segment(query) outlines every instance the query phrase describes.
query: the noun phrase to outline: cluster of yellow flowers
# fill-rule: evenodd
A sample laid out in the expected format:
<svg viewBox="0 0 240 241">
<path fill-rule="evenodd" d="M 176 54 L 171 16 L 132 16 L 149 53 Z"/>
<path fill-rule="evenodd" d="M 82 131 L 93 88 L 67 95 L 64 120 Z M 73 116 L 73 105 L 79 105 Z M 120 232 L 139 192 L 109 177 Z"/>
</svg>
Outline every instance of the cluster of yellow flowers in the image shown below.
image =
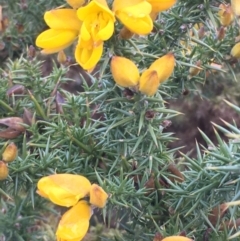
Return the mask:
<svg viewBox="0 0 240 241">
<path fill-rule="evenodd" d="M 66 0 L 67 2 L 72 8 L 60 8 L 45 12 L 44 18 L 45 22 L 50 28 L 39 35 L 36 40 L 36 45 L 44 50 L 41 52 L 46 54 L 55 53 L 68 47 L 78 38 L 78 42 L 75 51 L 75 57 L 77 62 L 86 70 L 90 70 L 94 68 L 100 59 L 103 51 L 103 43 L 113 35 L 114 31 L 114 25 L 116 18 L 124 25 L 128 32 L 143 35 L 148 34 L 152 31 L 153 25 L 153 21 L 159 12 L 166 10 L 175 4 L 176 0 L 114 0 L 112 6 L 112 11 L 108 6 L 106 0 L 94 0 L 90 1 L 78 0 Z"/>
<path fill-rule="evenodd" d="M 240 16 L 240 4 L 239 0 L 231 0 L 231 4 L 221 4 L 220 3 L 218 15 L 219 13 L 219 19 L 222 26 L 226 27 L 230 25 L 233 21 L 234 20 L 234 16 Z M 231 51 L 231 55 L 236 58 L 240 58 L 240 42 L 238 42 L 238 43 L 234 45 Z"/>
<path fill-rule="evenodd" d="M 38 188 L 37 193 L 42 196 L 51 200 L 55 204 L 67 207 L 71 207 L 62 217 L 60 221 L 56 232 L 57 240 L 60 241 L 80 241 L 86 234 L 88 230 L 89 226 L 89 221 L 92 214 L 92 205 L 101 208 L 105 206 L 108 196 L 106 192 L 99 186 L 95 184 L 91 184 L 88 179 L 84 177 L 79 175 L 69 174 L 56 174 L 47 176 L 40 179 L 37 186 Z M 89 202 L 83 199 L 89 195 Z"/>
</svg>

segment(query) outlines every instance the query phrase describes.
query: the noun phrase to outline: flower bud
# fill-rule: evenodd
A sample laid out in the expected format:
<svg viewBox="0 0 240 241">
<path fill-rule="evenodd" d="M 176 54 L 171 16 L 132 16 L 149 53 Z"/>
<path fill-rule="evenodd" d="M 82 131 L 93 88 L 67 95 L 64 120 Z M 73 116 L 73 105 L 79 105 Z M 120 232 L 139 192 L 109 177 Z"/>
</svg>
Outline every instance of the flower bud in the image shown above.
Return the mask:
<svg viewBox="0 0 240 241">
<path fill-rule="evenodd" d="M 221 219 L 224 215 L 228 209 L 228 204 L 226 203 L 224 203 L 220 205 L 213 208 L 208 217 L 209 220 L 214 227 L 217 223 L 219 218 Z"/>
<path fill-rule="evenodd" d="M 36 55 L 36 50 L 34 46 L 32 45 L 30 45 L 27 52 L 27 56 L 31 59 L 35 57 Z"/>
<path fill-rule="evenodd" d="M 25 89 L 26 88 L 22 85 L 19 84 L 15 85 L 8 89 L 6 94 L 8 95 L 6 96 L 19 95 L 20 95 L 24 93 Z"/>
<path fill-rule="evenodd" d="M 155 94 L 157 92 L 159 84 L 159 79 L 157 73 L 157 71 L 149 69 L 146 69 L 142 74 L 140 78 L 139 85 L 139 90 L 140 92 L 149 96 L 151 96 Z"/>
<path fill-rule="evenodd" d="M 5 148 L 5 149 L 2 155 L 2 157 L 3 161 L 7 162 L 11 162 L 15 160 L 17 156 L 18 152 L 17 146 L 12 142 Z"/>
<path fill-rule="evenodd" d="M 199 39 L 202 39 L 205 35 L 205 30 L 204 26 L 201 26 L 198 31 L 198 35 Z"/>
<path fill-rule="evenodd" d="M 7 164 L 2 161 L 0 161 L 0 180 L 3 180 L 7 178 L 9 172 L 8 169 Z"/>
<path fill-rule="evenodd" d="M 108 194 L 99 186 L 95 184 L 92 184 L 90 191 L 90 203 L 95 206 L 101 208 L 103 208 L 105 206 L 108 196 Z"/>
<path fill-rule="evenodd" d="M 220 42 L 223 38 L 224 40 L 225 34 L 225 28 L 222 26 L 221 26 L 217 34 L 217 38 Z"/>
<path fill-rule="evenodd" d="M 169 177 L 169 179 L 173 182 L 184 182 L 184 180 L 185 180 L 183 175 L 178 169 L 174 163 L 172 163 L 168 165 L 167 169 L 170 173 L 174 175 L 174 177 Z"/>
<path fill-rule="evenodd" d="M 149 68 L 150 70 L 154 70 L 158 72 L 157 73 L 159 79 L 159 83 L 161 83 L 168 79 L 171 75 L 173 72 L 175 63 L 175 59 L 173 54 L 171 53 L 169 53 L 165 55 L 153 62 Z"/>
<path fill-rule="evenodd" d="M 7 139 L 13 139 L 22 134 L 21 132 L 10 128 L 8 128 L 2 131 L 0 131 L 0 138 Z"/>
<path fill-rule="evenodd" d="M 201 61 L 197 61 L 196 63 L 196 67 L 190 67 L 189 72 L 190 77 L 195 76 L 203 69 L 199 67 L 201 66 Z"/>
<path fill-rule="evenodd" d="M 126 40 L 131 38 L 134 34 L 135 33 L 133 33 L 128 29 L 124 26 L 120 31 L 119 35 L 121 38 Z"/>
<path fill-rule="evenodd" d="M 59 50 L 57 57 L 57 61 L 61 64 L 65 64 L 67 60 L 67 58 L 63 50 L 61 50 L 60 52 Z"/>
<path fill-rule="evenodd" d="M 235 44 L 231 51 L 231 55 L 236 58 L 240 58 L 240 41 L 239 43 Z"/>
<path fill-rule="evenodd" d="M 234 18 L 233 12 L 231 7 L 230 5 L 220 4 L 219 8 L 219 12 L 218 12 L 220 20 L 220 22 L 223 26 L 227 26 L 230 25 Z"/>
<path fill-rule="evenodd" d="M 133 87 L 137 85 L 139 80 L 139 72 L 137 66 L 130 60 L 126 58 L 117 56 L 113 56 L 111 62 L 110 66 L 114 81 L 120 86 L 123 87 Z"/>
<path fill-rule="evenodd" d="M 153 239 L 153 241 L 162 241 L 163 238 L 161 234 L 160 233 L 156 233 Z"/>
<path fill-rule="evenodd" d="M 25 131 L 25 127 L 22 124 L 24 123 L 22 118 L 16 117 L 6 117 L 8 118 L 4 118 L 0 119 L 0 124 L 8 126 L 8 127 L 17 131 L 23 131 L 21 132 Z"/>
</svg>

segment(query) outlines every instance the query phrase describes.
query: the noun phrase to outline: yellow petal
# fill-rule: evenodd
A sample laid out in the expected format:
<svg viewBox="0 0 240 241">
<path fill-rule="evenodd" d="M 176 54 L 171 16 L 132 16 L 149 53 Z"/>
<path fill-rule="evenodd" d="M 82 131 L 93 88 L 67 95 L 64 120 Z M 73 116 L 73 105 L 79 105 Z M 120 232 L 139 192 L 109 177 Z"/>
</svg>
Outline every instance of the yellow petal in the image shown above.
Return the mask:
<svg viewBox="0 0 240 241">
<path fill-rule="evenodd" d="M 93 13 L 97 16 L 97 14 L 102 13 L 100 12 L 108 14 L 108 18 L 109 16 L 114 22 L 115 18 L 113 12 L 110 10 L 108 6 L 106 1 L 104 0 L 92 0 L 89 4 L 85 6 L 78 9 L 77 14 L 79 19 L 83 21 L 85 21 L 87 17 Z"/>
<path fill-rule="evenodd" d="M 94 46 L 94 44 L 92 41 L 92 40 L 85 42 L 85 41 L 81 39 L 76 47 L 75 54 L 76 61 L 80 64 L 83 69 L 88 70 L 93 69 L 96 65 L 100 59 L 102 55 L 103 49 L 103 42 L 98 43 L 98 46 Z"/>
<path fill-rule="evenodd" d="M 144 2 L 144 0 L 130 0 L 132 1 L 128 0 L 114 0 L 112 8 L 114 12 L 121 9 L 133 6 L 138 4 L 142 2 Z"/>
<path fill-rule="evenodd" d="M 139 34 L 147 34 L 151 32 L 153 27 L 153 25 L 152 20 L 149 14 L 151 13 L 151 6 L 148 2 L 144 1 L 132 6 L 119 9 L 115 12 L 117 17 L 128 29 L 134 33 Z"/>
<path fill-rule="evenodd" d="M 103 40 L 104 41 L 109 39 L 112 35 L 114 31 L 114 23 L 113 21 L 109 21 L 105 24 L 102 25 L 105 25 L 101 28 L 100 29 L 98 33 L 97 34 L 97 39 Z M 102 20 L 101 22 L 103 22 Z"/>
<path fill-rule="evenodd" d="M 37 37 L 36 41 L 36 45 L 41 48 L 46 49 L 63 49 L 71 45 L 75 40 L 78 35 L 78 31 L 68 30 L 58 30 L 50 29 L 43 32 Z"/>
<path fill-rule="evenodd" d="M 143 18 L 133 18 L 131 17 L 127 14 L 123 12 L 119 12 L 117 16 L 120 21 L 132 32 L 136 34 L 143 35 L 148 34 L 152 31 L 153 27 L 153 25 L 152 20 L 150 16 L 146 16 Z"/>
<path fill-rule="evenodd" d="M 67 207 L 75 205 L 79 200 L 89 194 L 91 186 L 91 185 L 88 179 L 84 177 L 79 175 L 67 174 L 54 174 L 56 175 L 52 175 L 45 177 L 44 177 L 39 180 L 37 185 L 39 194 L 45 197 L 47 196 L 52 202 L 58 205 L 65 206 Z"/>
<path fill-rule="evenodd" d="M 78 19 L 77 12 L 76 10 L 72 9 L 56 9 L 49 11 L 45 12 L 44 17 L 44 19 L 46 23 L 50 28 L 58 30 L 71 30 L 80 31 L 81 25 L 82 22 Z"/>
<path fill-rule="evenodd" d="M 90 203 L 95 206 L 101 208 L 103 208 L 105 206 L 108 196 L 108 194 L 99 186 L 95 184 L 92 184 L 90 192 Z"/>
<path fill-rule="evenodd" d="M 240 0 L 231 0 L 231 3 L 232 9 L 235 15 L 239 16 L 240 14 Z"/>
<path fill-rule="evenodd" d="M 17 146 L 13 143 L 13 142 L 9 144 L 4 151 L 2 155 L 2 157 L 3 161 L 7 162 L 11 162 L 15 160 L 17 156 L 18 152 Z"/>
<path fill-rule="evenodd" d="M 85 201 L 80 201 L 74 206 L 70 209 L 64 214 L 63 215 L 60 221 L 57 229 L 56 234 L 58 240 L 68 240 L 73 241 L 71 240 L 76 240 L 80 241 L 86 234 L 88 230 L 89 226 L 89 220 L 91 216 L 91 209 L 87 202 Z"/>
<path fill-rule="evenodd" d="M 139 81 L 139 91 L 146 95 L 150 96 L 154 95 L 157 91 L 158 90 L 159 82 L 157 71 L 149 69 L 146 69 L 142 74 Z"/>
<path fill-rule="evenodd" d="M 139 72 L 137 66 L 130 60 L 126 58 L 117 56 L 113 56 L 111 60 L 111 65 L 110 63 L 111 70 L 113 77 L 114 80 L 119 86 L 124 87 L 133 87 L 137 85 L 139 80 Z"/>
<path fill-rule="evenodd" d="M 240 58 L 240 41 L 239 43 L 235 44 L 231 51 L 231 55 L 236 58 Z"/>
<path fill-rule="evenodd" d="M 41 50 L 41 53 L 44 54 L 48 54 L 59 53 L 57 52 L 61 51 L 69 46 L 70 45 L 65 45 L 67 46 L 62 46 L 58 48 L 46 49 Z"/>
<path fill-rule="evenodd" d="M 234 19 L 234 17 L 232 9 L 230 5 L 220 4 L 219 8 L 219 12 L 218 12 L 221 24 L 224 26 L 227 26 L 231 24 L 231 23 Z"/>
<path fill-rule="evenodd" d="M 173 54 L 171 53 L 169 53 L 167 54 L 153 62 L 149 69 L 157 71 L 158 76 L 160 84 L 166 80 L 170 77 L 173 72 L 175 63 L 175 59 Z"/>
<path fill-rule="evenodd" d="M 164 11 L 172 7 L 176 2 L 176 0 L 148 0 L 146 1 L 150 3 L 152 7 L 152 11 L 155 12 L 159 12 Z"/>
<path fill-rule="evenodd" d="M 164 241 L 193 241 L 193 240 L 183 236 L 171 236 L 167 237 L 161 240 Z"/>
<path fill-rule="evenodd" d="M 72 8 L 76 9 L 82 6 L 85 2 L 85 0 L 66 0 L 66 1 Z"/>
<path fill-rule="evenodd" d="M 81 38 L 85 41 L 89 41 L 90 37 L 91 38 L 96 42 L 100 41 L 104 41 L 108 39 L 112 36 L 114 29 L 114 22 L 115 20 L 114 13 L 109 9 L 107 4 L 105 0 L 93 0 L 86 6 L 78 9 L 77 14 L 78 14 L 78 18 L 83 21 L 83 25 L 81 29 L 81 34 L 80 32 Z"/>
</svg>

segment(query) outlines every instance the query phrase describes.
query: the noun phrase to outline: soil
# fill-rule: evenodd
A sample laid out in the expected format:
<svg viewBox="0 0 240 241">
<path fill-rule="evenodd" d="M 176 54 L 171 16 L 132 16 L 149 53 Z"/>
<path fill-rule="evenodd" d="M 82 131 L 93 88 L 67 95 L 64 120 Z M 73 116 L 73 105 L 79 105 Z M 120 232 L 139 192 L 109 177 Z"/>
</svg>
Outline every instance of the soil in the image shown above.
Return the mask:
<svg viewBox="0 0 240 241">
<path fill-rule="evenodd" d="M 173 142 L 169 144 L 169 148 L 174 148 L 184 146 L 180 151 L 192 157 L 196 156 L 196 152 L 195 148 L 196 144 L 196 140 L 200 145 L 207 147 L 206 143 L 199 132 L 198 128 L 204 132 L 213 143 L 217 145 L 217 139 L 215 135 L 214 130 L 212 123 L 222 126 L 227 129 L 228 129 L 221 119 L 225 120 L 226 122 L 233 123 L 233 119 L 236 123 L 238 127 L 240 123 L 240 115 L 223 101 L 222 97 L 219 101 L 214 100 L 201 99 L 198 95 L 193 98 L 183 97 L 176 100 L 170 101 L 168 107 L 184 114 L 172 119 L 172 125 L 165 131 L 174 132 L 178 140 Z M 226 142 L 228 138 L 222 133 L 219 130 L 219 134 Z"/>
</svg>

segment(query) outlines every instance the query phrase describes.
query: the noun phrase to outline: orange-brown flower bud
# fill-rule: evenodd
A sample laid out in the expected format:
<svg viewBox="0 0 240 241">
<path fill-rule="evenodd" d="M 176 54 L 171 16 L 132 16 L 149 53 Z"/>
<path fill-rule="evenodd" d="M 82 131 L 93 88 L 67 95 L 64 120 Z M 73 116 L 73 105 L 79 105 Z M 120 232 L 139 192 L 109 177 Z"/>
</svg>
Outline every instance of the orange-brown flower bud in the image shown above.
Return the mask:
<svg viewBox="0 0 240 241">
<path fill-rule="evenodd" d="M 7 178 L 9 172 L 8 169 L 7 164 L 2 161 L 0 161 L 0 180 L 3 180 Z"/>
<path fill-rule="evenodd" d="M 157 71 L 158 76 L 159 80 L 159 83 L 161 83 L 168 79 L 171 75 L 173 72 L 175 63 L 175 59 L 173 53 L 169 53 L 165 55 L 153 62 L 149 68 L 151 70 L 153 70 Z"/>
<path fill-rule="evenodd" d="M 129 39 L 135 34 L 132 32 L 124 26 L 120 31 L 119 35 L 121 38 L 127 40 L 125 39 Z"/>
<path fill-rule="evenodd" d="M 220 4 L 219 8 L 219 12 L 218 12 L 220 20 L 220 22 L 223 26 L 227 26 L 231 24 L 234 18 L 233 10 L 232 9 L 230 5 Z"/>
<path fill-rule="evenodd" d="M 217 38 L 220 42 L 223 38 L 224 40 L 225 34 L 225 28 L 222 26 L 221 26 L 217 34 Z"/>
<path fill-rule="evenodd" d="M 159 80 L 158 75 L 156 70 L 146 69 L 142 74 L 140 78 L 139 85 L 139 90 L 140 92 L 149 96 L 151 96 L 153 95 L 157 92 L 159 84 Z"/>
<path fill-rule="evenodd" d="M 189 72 L 189 74 L 192 78 L 192 76 L 196 76 L 198 73 L 199 75 L 199 73 L 202 69 L 201 67 L 200 69 L 201 63 L 201 61 L 197 61 L 196 63 L 196 67 L 190 67 Z"/>
<path fill-rule="evenodd" d="M 156 233 L 154 237 L 153 241 L 162 241 L 163 237 L 160 233 Z"/>
<path fill-rule="evenodd" d="M 199 39 L 202 39 L 205 35 L 205 27 L 203 26 L 201 26 L 198 31 L 198 35 Z"/>
<path fill-rule="evenodd" d="M 213 208 L 211 212 L 208 217 L 209 220 L 214 227 L 217 223 L 219 218 L 221 219 L 224 215 L 228 209 L 228 204 L 226 203 L 224 203 L 220 205 Z"/>
<path fill-rule="evenodd" d="M 15 160 L 17 156 L 18 152 L 17 146 L 12 142 L 5 148 L 5 149 L 2 155 L 2 157 L 3 161 L 7 162 L 11 162 Z"/>
<path fill-rule="evenodd" d="M 113 56 L 111 62 L 110 66 L 114 81 L 120 86 L 123 87 L 133 87 L 137 85 L 139 80 L 139 72 L 137 66 L 130 60 L 126 58 L 117 56 Z"/>
<path fill-rule="evenodd" d="M 185 179 L 183 175 L 178 169 L 174 163 L 170 163 L 172 164 L 169 164 L 167 169 L 169 169 L 167 170 L 175 176 L 173 177 L 169 177 L 170 180 L 174 182 L 175 181 L 180 182 L 184 182 Z"/>
<path fill-rule="evenodd" d="M 236 58 L 240 58 L 240 41 L 239 43 L 235 44 L 231 51 L 231 55 Z"/>
<path fill-rule="evenodd" d="M 63 50 L 61 50 L 60 52 L 59 50 L 57 57 L 57 61 L 61 64 L 65 64 L 67 60 L 67 58 Z"/>
<path fill-rule="evenodd" d="M 101 208 L 103 208 L 105 206 L 108 196 L 108 194 L 99 186 L 95 184 L 92 184 L 90 191 L 90 203 L 95 206 Z"/>
</svg>

